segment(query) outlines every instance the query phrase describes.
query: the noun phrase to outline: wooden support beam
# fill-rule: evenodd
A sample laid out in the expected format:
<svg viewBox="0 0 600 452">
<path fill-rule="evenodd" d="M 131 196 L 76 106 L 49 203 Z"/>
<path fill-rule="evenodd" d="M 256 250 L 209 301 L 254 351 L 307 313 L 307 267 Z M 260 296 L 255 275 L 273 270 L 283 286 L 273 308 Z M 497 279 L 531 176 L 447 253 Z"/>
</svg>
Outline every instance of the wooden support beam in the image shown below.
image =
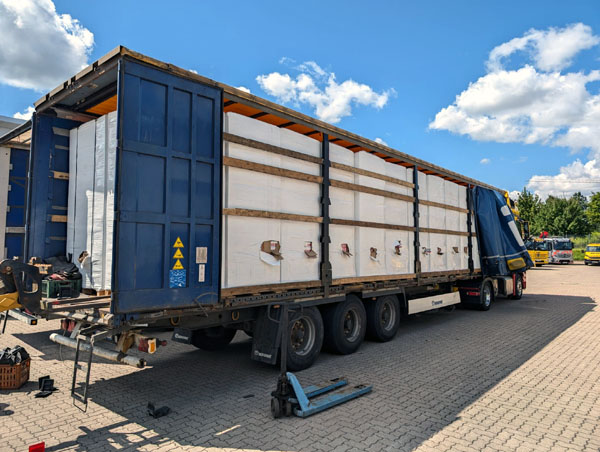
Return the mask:
<svg viewBox="0 0 600 452">
<path fill-rule="evenodd" d="M 443 209 L 451 210 L 463 213 L 469 213 L 468 209 L 466 209 L 441 203 L 436 202 L 432 201 L 423 200 L 419 199 L 420 204 L 429 206 L 436 207 Z"/>
<path fill-rule="evenodd" d="M 223 157 L 223 165 L 233 167 L 264 173 L 308 182 L 317 183 L 322 183 L 323 179 L 322 177 L 295 171 L 261 164 L 244 160 L 228 157 Z"/>
<path fill-rule="evenodd" d="M 343 225 L 374 228 L 381 229 L 395 230 L 410 231 L 415 231 L 415 227 L 403 225 L 398 225 L 382 223 L 353 220 L 341 219 L 335 219 L 330 219 L 331 224 Z"/>
<path fill-rule="evenodd" d="M 382 180 L 386 181 L 411 188 L 414 188 L 414 184 L 403 180 L 384 175 L 370 171 L 358 168 L 335 162 L 331 162 L 331 167 L 337 169 L 346 171 Z"/>
<path fill-rule="evenodd" d="M 384 190 L 377 189 L 356 184 L 344 182 L 336 180 L 331 180 L 331 186 L 334 187 L 371 194 L 405 201 L 413 203 L 414 199 L 412 196 L 403 195 L 396 193 Z"/>
<path fill-rule="evenodd" d="M 64 180 L 68 180 L 69 178 L 69 173 L 65 172 L 55 171 L 53 171 L 53 177 L 56 179 Z"/>
<path fill-rule="evenodd" d="M 225 141 L 242 145 L 269 152 L 294 158 L 318 164 L 322 164 L 322 159 L 320 158 L 305 154 L 299 152 L 250 139 L 227 133 L 223 133 L 223 137 Z"/>
<path fill-rule="evenodd" d="M 223 215 L 236 216 L 256 217 L 261 218 L 269 218 L 293 221 L 310 222 L 320 223 L 324 220 L 320 217 L 276 212 L 249 209 L 233 208 L 226 208 L 222 210 Z"/>
</svg>

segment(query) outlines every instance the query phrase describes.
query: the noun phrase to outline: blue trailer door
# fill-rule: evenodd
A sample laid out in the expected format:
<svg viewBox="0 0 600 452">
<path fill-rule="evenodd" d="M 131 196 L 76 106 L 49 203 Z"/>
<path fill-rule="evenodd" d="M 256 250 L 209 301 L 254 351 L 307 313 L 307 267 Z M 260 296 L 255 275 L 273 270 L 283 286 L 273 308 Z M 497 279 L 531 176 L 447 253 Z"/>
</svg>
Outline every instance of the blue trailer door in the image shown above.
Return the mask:
<svg viewBox="0 0 600 452">
<path fill-rule="evenodd" d="M 123 314 L 161 309 L 190 307 L 218 301 L 220 270 L 221 139 L 222 93 L 220 89 L 186 79 L 126 59 L 121 61 L 119 79 L 119 110 L 117 189 L 113 269 L 113 312 Z"/>
<path fill-rule="evenodd" d="M 11 258 L 18 257 L 24 261 L 25 214 L 25 209 L 27 194 L 27 172 L 29 156 L 29 150 L 13 148 L 10 148 L 9 182 L 8 203 L 6 217 L 6 232 L 5 237 L 6 257 Z"/>
</svg>

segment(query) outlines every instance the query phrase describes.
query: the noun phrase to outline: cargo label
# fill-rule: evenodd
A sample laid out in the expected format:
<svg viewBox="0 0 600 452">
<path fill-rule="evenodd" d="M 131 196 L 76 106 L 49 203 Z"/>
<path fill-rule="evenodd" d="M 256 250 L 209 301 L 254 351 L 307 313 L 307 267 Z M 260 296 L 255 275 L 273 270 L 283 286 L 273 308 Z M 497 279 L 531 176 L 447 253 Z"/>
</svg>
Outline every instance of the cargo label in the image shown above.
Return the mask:
<svg viewBox="0 0 600 452">
<path fill-rule="evenodd" d="M 180 237 L 177 237 L 172 247 L 175 249 L 172 259 L 176 259 L 169 273 L 169 288 L 182 288 L 186 287 L 186 271 L 184 266 L 181 260 L 185 257 L 181 250 L 184 246 Z"/>
</svg>

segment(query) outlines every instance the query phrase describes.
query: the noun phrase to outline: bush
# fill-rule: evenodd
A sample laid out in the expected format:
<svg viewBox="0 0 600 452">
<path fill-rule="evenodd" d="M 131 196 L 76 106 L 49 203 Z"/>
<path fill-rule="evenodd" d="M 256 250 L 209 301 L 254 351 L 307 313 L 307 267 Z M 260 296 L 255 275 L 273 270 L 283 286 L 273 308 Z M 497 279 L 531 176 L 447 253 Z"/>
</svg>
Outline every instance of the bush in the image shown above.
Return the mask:
<svg viewBox="0 0 600 452">
<path fill-rule="evenodd" d="M 583 261 L 584 259 L 585 248 L 574 248 L 573 251 L 573 260 L 576 261 Z"/>
</svg>

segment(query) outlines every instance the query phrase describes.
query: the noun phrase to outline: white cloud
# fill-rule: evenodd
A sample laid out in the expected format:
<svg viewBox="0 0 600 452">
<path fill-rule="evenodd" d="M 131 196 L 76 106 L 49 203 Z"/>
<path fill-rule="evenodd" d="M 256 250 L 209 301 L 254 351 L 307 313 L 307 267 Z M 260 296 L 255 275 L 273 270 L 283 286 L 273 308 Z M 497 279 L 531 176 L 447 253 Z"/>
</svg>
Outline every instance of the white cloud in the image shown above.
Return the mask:
<svg viewBox="0 0 600 452">
<path fill-rule="evenodd" d="M 52 0 L 0 0 L 0 82 L 16 87 L 43 90 L 52 89 L 86 66 L 94 43 L 94 34 L 81 25 L 78 20 L 73 18 L 68 14 L 58 14 Z"/>
<path fill-rule="evenodd" d="M 35 110 L 34 108 L 30 106 L 25 111 L 21 112 L 16 112 L 13 116 L 13 118 L 25 120 L 26 121 L 30 119 Z"/>
<path fill-rule="evenodd" d="M 244 86 L 239 86 L 235 88 L 237 88 L 237 89 L 245 92 L 250 94 L 251 92 L 252 91 L 248 88 Z"/>
<path fill-rule="evenodd" d="M 374 141 L 385 146 L 389 146 L 387 145 L 389 144 L 382 139 L 378 137 L 374 139 Z"/>
<path fill-rule="evenodd" d="M 559 72 L 569 66 L 579 51 L 598 45 L 600 40 L 587 25 L 575 24 L 561 29 L 531 30 L 522 37 L 514 39 L 498 46 L 491 51 L 487 65 L 489 72 L 471 84 L 457 96 L 454 103 L 440 110 L 429 125 L 430 129 L 445 130 L 462 135 L 466 135 L 477 141 L 491 141 L 505 143 L 537 144 L 566 147 L 573 153 L 586 149 L 591 151 L 588 162 L 584 164 L 578 161 L 562 168 L 557 176 L 534 176 L 527 185 L 543 198 L 552 192 L 569 193 L 580 191 L 587 193 L 598 187 L 590 177 L 600 165 L 600 94 L 594 94 L 588 90 L 588 84 L 600 81 L 600 70 Z M 534 64 L 524 63 L 522 67 L 510 70 L 503 67 L 504 59 L 518 51 L 525 51 Z"/>
<path fill-rule="evenodd" d="M 511 200 L 516 201 L 518 200 L 519 195 L 521 192 L 517 190 L 513 191 L 510 191 L 509 193 L 509 197 Z"/>
<path fill-rule="evenodd" d="M 370 86 L 356 82 L 350 79 L 338 84 L 334 73 L 326 71 L 313 61 L 309 61 L 298 65 L 295 69 L 301 72 L 296 77 L 275 72 L 264 75 L 259 75 L 256 79 L 262 89 L 281 103 L 306 104 L 313 108 L 316 115 L 319 119 L 333 123 L 338 123 L 343 117 L 352 115 L 352 105 L 363 105 L 381 109 L 386 105 L 390 97 L 396 93 L 393 89 L 377 93 Z M 285 63 L 294 61 L 284 57 L 281 62 Z"/>
<path fill-rule="evenodd" d="M 513 39 L 496 47 L 491 51 L 486 65 L 490 71 L 503 70 L 503 60 L 516 52 L 521 51 L 527 52 L 537 68 L 543 71 L 559 71 L 569 66 L 572 62 L 573 57 L 582 50 L 588 49 L 600 43 L 600 37 L 593 35 L 591 27 L 578 22 L 559 29 L 551 27 L 547 30 L 541 30 L 531 29 L 521 37 Z"/>
<path fill-rule="evenodd" d="M 480 160 L 480 164 L 485 165 L 489 164 L 490 162 L 491 164 L 491 160 L 488 158 L 484 158 Z"/>
<path fill-rule="evenodd" d="M 189 72 L 195 73 L 193 74 L 197 74 L 199 73 L 195 70 L 193 69 L 189 69 L 188 68 Z"/>
</svg>

